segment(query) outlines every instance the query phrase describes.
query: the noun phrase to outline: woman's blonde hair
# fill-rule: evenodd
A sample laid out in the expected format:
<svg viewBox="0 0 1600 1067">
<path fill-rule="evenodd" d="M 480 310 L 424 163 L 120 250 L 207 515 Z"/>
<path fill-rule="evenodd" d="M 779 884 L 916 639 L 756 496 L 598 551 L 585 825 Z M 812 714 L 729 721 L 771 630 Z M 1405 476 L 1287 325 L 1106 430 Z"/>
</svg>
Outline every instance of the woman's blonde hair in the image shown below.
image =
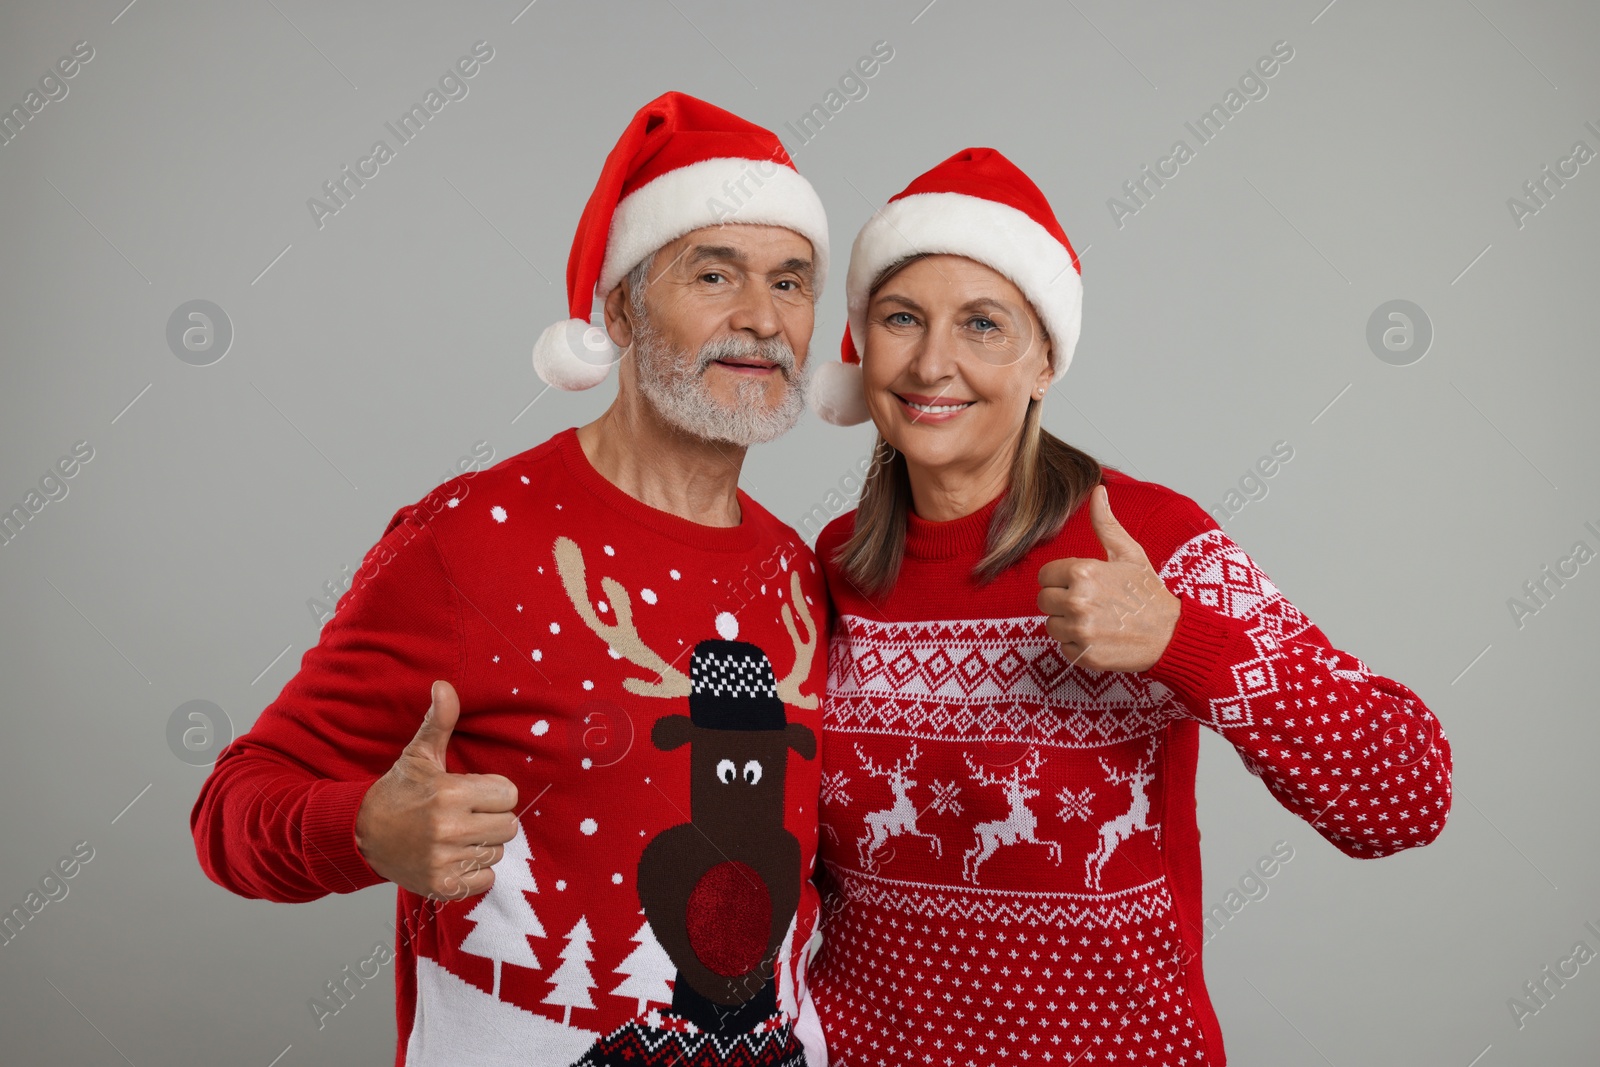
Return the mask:
<svg viewBox="0 0 1600 1067">
<path fill-rule="evenodd" d="M 1101 480 L 1102 466 L 1093 456 L 1059 439 L 1041 427 L 1041 401 L 1030 397 L 1011 466 L 1007 494 L 990 520 L 986 550 L 972 572 L 981 584 L 991 581 L 1042 542 L 1057 535 L 1067 519 Z M 889 592 L 896 580 L 903 560 L 908 516 L 913 505 L 906 459 L 879 434 L 856 512 L 854 531 L 832 556 L 851 582 L 870 597 Z M 925 255 L 919 253 L 885 267 L 869 288 L 869 300 L 896 274 Z"/>
</svg>

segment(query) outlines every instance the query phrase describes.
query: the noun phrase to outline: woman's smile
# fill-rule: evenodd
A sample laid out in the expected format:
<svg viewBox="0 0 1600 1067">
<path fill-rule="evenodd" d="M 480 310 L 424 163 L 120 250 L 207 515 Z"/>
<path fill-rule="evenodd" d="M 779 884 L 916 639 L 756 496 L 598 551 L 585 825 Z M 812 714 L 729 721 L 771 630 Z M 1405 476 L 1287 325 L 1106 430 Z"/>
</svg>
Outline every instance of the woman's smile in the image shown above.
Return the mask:
<svg viewBox="0 0 1600 1067">
<path fill-rule="evenodd" d="M 911 422 L 921 424 L 943 423 L 950 421 L 974 405 L 977 401 L 967 400 L 953 400 L 947 397 L 925 395 L 910 393 L 894 393 Z"/>
</svg>

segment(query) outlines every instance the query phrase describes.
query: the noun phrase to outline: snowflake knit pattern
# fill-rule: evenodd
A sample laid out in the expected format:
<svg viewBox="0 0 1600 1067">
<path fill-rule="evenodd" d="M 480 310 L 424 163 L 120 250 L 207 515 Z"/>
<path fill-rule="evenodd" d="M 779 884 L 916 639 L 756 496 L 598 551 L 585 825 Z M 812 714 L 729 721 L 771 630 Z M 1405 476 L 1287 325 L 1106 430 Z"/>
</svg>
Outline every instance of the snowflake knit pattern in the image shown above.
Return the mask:
<svg viewBox="0 0 1600 1067">
<path fill-rule="evenodd" d="M 1116 517 L 1139 543 L 1182 609 L 1172 640 L 1156 665 L 1142 673 L 1100 672 L 1074 666 L 1046 630 L 1036 604 L 1039 567 L 1058 557 L 1107 558 L 1081 506 L 1052 539 L 984 588 L 970 578 L 1001 496 L 970 516 L 943 523 L 910 516 L 904 566 L 890 594 L 869 599 L 830 560 L 853 526 L 854 512 L 831 522 L 816 542 L 836 611 L 829 656 L 822 787 L 823 947 L 812 967 L 811 990 L 834 1065 L 1181 1067 L 1226 1064 L 1222 1036 L 1203 980 L 1201 872 L 1194 789 L 1200 725 L 1221 733 L 1277 800 L 1348 856 L 1370 859 L 1431 842 L 1446 821 L 1450 802 L 1451 750 L 1435 716 L 1412 691 L 1335 648 L 1191 498 L 1107 467 L 1102 475 Z"/>
<path fill-rule="evenodd" d="M 796 1024 L 809 1010 L 804 963 L 819 913 L 814 871 L 828 605 L 821 567 L 796 534 L 740 492 L 741 525 L 707 527 L 643 505 L 600 476 L 572 430 L 398 511 L 284 691 L 219 758 L 190 816 L 201 867 L 217 883 L 248 898 L 303 902 L 380 883 L 354 843 L 354 821 L 368 787 L 391 766 L 422 722 L 434 678 L 454 684 L 463 709 L 446 754 L 450 773 L 501 773 L 518 787 L 519 824 L 485 893 L 441 904 L 399 889 L 394 953 L 399 1065 L 800 1065 L 807 1059 Z M 341 1007 L 332 983 L 318 1018 Z"/>
</svg>

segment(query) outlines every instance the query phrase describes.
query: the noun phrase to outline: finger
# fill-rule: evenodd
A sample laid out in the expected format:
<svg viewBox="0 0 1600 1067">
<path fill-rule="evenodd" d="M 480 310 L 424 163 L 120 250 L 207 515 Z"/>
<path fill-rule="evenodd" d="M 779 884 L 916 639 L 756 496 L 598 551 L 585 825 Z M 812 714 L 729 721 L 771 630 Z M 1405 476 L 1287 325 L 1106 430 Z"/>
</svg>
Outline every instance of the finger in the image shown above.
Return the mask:
<svg viewBox="0 0 1600 1067">
<path fill-rule="evenodd" d="M 440 879 L 437 889 L 428 895 L 439 899 L 450 900 L 458 900 L 482 893 L 492 887 L 495 877 L 493 869 L 485 868 L 449 872 Z"/>
<path fill-rule="evenodd" d="M 452 870 L 462 874 L 483 869 L 491 868 L 501 860 L 505 852 L 503 844 L 475 843 L 464 848 L 453 862 Z"/>
<path fill-rule="evenodd" d="M 451 734 L 458 720 L 460 708 L 458 695 L 451 684 L 444 680 L 438 680 L 433 683 L 431 696 L 432 702 L 409 748 L 417 755 L 434 763 L 441 770 L 445 769 L 446 751 Z"/>
<path fill-rule="evenodd" d="M 471 773 L 451 776 L 461 783 L 463 794 L 467 799 L 473 812 L 499 813 L 516 811 L 519 793 L 516 786 L 510 779 L 498 774 L 483 774 Z"/>
<path fill-rule="evenodd" d="M 1054 617 L 1064 617 L 1072 613 L 1073 609 L 1070 601 L 1070 595 L 1066 589 L 1058 587 L 1046 587 L 1041 589 L 1036 599 L 1037 608 L 1043 614 Z"/>
<path fill-rule="evenodd" d="M 1125 529 L 1112 513 L 1107 489 L 1102 482 L 1091 491 L 1090 510 L 1091 523 L 1097 538 L 1105 550 L 1108 562 L 1128 561 L 1137 562 L 1148 562 L 1141 546 Z"/>
<path fill-rule="evenodd" d="M 490 846 L 498 846 L 516 837 L 518 824 L 515 816 L 508 813 L 498 814 L 472 814 L 464 817 L 456 824 L 457 830 L 451 835 L 447 842 L 467 848 L 480 844 Z"/>
<path fill-rule="evenodd" d="M 1063 557 L 1046 563 L 1041 566 L 1038 576 L 1039 584 L 1044 587 L 1059 588 L 1066 588 L 1071 585 L 1077 565 L 1085 561 L 1075 557 Z"/>
</svg>

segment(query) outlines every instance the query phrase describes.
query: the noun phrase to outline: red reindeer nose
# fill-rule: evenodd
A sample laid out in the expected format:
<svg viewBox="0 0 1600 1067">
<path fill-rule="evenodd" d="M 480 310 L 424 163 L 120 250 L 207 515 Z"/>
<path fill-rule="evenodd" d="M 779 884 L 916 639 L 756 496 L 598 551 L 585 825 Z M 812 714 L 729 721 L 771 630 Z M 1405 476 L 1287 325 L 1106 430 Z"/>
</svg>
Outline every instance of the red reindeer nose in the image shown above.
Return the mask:
<svg viewBox="0 0 1600 1067">
<path fill-rule="evenodd" d="M 697 882 L 688 899 L 686 924 L 691 948 L 701 963 L 714 973 L 725 976 L 736 976 L 748 973 L 760 964 L 766 952 L 772 920 L 772 906 L 769 892 L 755 869 L 741 862 L 727 861 L 710 868 Z"/>
</svg>

